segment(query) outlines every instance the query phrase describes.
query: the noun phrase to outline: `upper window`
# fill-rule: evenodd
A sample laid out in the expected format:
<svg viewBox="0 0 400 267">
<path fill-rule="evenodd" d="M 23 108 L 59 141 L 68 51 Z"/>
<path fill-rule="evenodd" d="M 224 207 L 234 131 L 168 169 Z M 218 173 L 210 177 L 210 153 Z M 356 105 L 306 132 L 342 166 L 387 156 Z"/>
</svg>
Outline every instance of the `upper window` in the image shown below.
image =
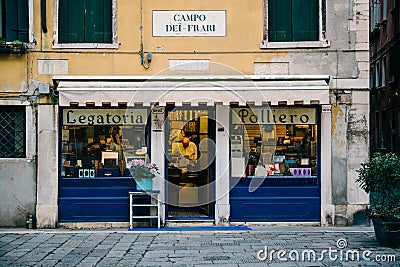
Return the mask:
<svg viewBox="0 0 400 267">
<path fill-rule="evenodd" d="M 0 39 L 7 41 L 12 41 L 19 40 L 25 42 L 29 42 L 29 8 L 27 0 L 0 0 Z"/>
<path fill-rule="evenodd" d="M 371 31 L 375 30 L 374 29 L 379 27 L 381 18 L 380 7 L 380 0 L 375 0 L 370 2 L 371 7 L 370 10 L 370 14 L 371 18 L 370 19 L 371 27 Z"/>
<path fill-rule="evenodd" d="M 24 158 L 26 154 L 25 146 L 26 132 L 26 115 L 25 106 L 0 106 L 0 158 Z"/>
<path fill-rule="evenodd" d="M 317 0 L 264 0 L 265 18 L 265 27 L 264 39 L 261 43 L 260 48 L 271 48 L 294 47 L 298 48 L 303 47 L 325 47 L 329 46 L 329 42 L 324 39 L 326 26 L 325 11 L 325 1 Z"/>
<path fill-rule="evenodd" d="M 55 47 L 80 47 L 84 48 L 97 47 L 102 48 L 113 47 L 117 44 L 116 35 L 116 23 L 114 23 L 114 19 L 117 0 L 61 0 L 56 1 L 55 32 Z"/>
<path fill-rule="evenodd" d="M 309 41 L 319 41 L 319 0 L 268 0 L 268 40 L 272 42 L 286 42 Z"/>
</svg>

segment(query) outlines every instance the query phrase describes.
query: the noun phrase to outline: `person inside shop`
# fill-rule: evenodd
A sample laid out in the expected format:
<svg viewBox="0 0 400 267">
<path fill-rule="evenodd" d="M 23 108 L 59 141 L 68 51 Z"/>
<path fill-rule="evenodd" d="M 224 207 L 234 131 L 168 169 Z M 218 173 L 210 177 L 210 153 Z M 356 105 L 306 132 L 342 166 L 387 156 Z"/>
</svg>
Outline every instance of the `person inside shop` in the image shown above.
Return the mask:
<svg viewBox="0 0 400 267">
<path fill-rule="evenodd" d="M 196 164 L 197 158 L 197 147 L 195 143 L 190 140 L 190 138 L 185 136 L 179 144 L 179 167 L 181 170 L 182 178 L 184 179 L 188 177 L 192 169 L 193 169 Z"/>
<path fill-rule="evenodd" d="M 179 145 L 179 150 L 181 157 L 182 157 L 190 161 L 191 162 L 193 162 L 197 160 L 197 147 L 195 143 L 191 141 L 189 137 L 183 137 L 181 142 Z"/>
<path fill-rule="evenodd" d="M 307 133 L 303 139 L 302 150 L 303 154 L 305 155 L 309 155 L 311 151 L 311 134 L 309 133 Z"/>
</svg>

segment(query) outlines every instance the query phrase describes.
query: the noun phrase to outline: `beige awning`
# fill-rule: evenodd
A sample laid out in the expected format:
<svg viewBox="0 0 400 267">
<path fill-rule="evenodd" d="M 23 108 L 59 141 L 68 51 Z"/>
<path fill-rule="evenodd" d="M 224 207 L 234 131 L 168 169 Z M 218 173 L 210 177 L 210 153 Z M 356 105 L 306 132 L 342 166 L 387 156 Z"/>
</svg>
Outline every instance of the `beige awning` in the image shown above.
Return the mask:
<svg viewBox="0 0 400 267">
<path fill-rule="evenodd" d="M 213 105 L 221 103 L 225 105 L 232 103 L 261 105 L 265 102 L 276 106 L 280 101 L 290 105 L 297 103 L 310 104 L 329 104 L 329 76 L 318 75 L 278 76 L 206 76 L 200 77 L 196 76 L 164 77 L 118 77 L 114 76 L 100 77 L 54 77 L 56 89 L 59 93 L 59 106 L 68 106 L 75 102 L 80 106 L 84 106 L 88 103 L 92 103 L 96 106 L 100 106 L 104 103 L 111 103 L 112 106 L 116 106 L 120 103 L 125 103 L 129 106 L 133 106 L 139 103 L 148 106 L 154 103 L 164 106 L 168 103 L 174 103 L 178 106 L 187 103 L 195 106 L 201 104 Z"/>
</svg>

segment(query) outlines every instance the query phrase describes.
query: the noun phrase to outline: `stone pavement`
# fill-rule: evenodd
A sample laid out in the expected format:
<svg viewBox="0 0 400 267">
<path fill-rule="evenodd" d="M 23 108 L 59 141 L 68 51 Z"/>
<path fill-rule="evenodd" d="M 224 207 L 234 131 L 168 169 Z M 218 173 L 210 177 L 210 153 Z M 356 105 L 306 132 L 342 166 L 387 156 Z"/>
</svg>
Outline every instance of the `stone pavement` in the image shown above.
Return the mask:
<svg viewBox="0 0 400 267">
<path fill-rule="evenodd" d="M 250 226 L 253 230 L 243 231 L 153 231 L 136 232 L 123 229 L 88 230 L 50 229 L 46 230 L 0 229 L 0 266 L 114 266 L 207 266 L 211 265 L 220 266 L 400 266 L 400 249 L 395 249 L 379 246 L 375 240 L 373 229 L 369 227 L 342 227 L 268 226 Z"/>
</svg>

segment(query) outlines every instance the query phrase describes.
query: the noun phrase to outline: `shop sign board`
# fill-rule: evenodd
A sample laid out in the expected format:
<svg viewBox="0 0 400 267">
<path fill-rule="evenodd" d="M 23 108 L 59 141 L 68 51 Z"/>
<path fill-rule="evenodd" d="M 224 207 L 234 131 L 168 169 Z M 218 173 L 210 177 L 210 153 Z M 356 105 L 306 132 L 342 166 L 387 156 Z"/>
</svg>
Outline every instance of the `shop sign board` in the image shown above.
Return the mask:
<svg viewBox="0 0 400 267">
<path fill-rule="evenodd" d="M 83 125 L 144 125 L 147 123 L 148 109 L 63 109 L 63 125 L 74 125 L 78 126 Z"/>
<path fill-rule="evenodd" d="M 264 107 L 260 108 L 257 107 L 253 108 L 233 108 L 232 121 L 233 124 L 300 124 L 316 124 L 316 108 L 292 108 L 288 107 L 282 108 L 270 108 Z"/>
<path fill-rule="evenodd" d="M 191 10 L 187 11 L 153 11 L 153 36 L 158 37 L 197 37 L 195 36 L 207 37 L 226 36 L 226 11 L 224 10 L 205 11 L 199 10 Z"/>
<path fill-rule="evenodd" d="M 165 115 L 165 107 L 154 106 L 152 110 L 153 116 L 152 120 L 153 124 L 153 131 L 157 132 L 161 132 L 163 128 Z"/>
</svg>

